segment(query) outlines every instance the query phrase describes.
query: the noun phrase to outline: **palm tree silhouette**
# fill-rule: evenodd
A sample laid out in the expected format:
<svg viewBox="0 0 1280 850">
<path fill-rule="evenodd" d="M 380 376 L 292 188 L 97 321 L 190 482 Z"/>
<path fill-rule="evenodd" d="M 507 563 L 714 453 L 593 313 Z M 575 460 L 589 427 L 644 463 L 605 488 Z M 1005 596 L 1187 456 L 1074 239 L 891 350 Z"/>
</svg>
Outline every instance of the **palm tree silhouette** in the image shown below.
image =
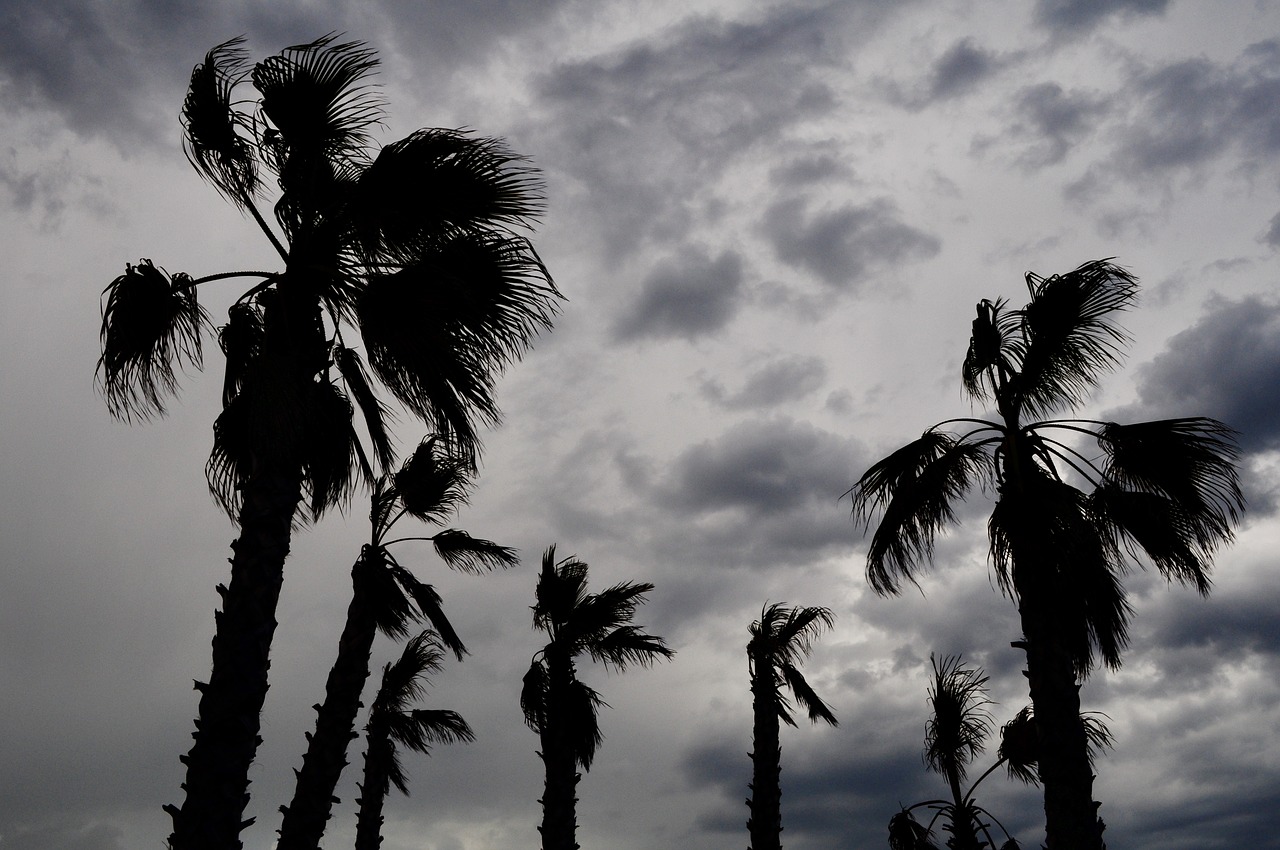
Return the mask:
<svg viewBox="0 0 1280 850">
<path fill-rule="evenodd" d="M 499 141 L 452 130 L 424 129 L 371 153 L 369 131 L 382 120 L 382 103 L 369 79 L 378 64 L 372 50 L 330 35 L 248 66 L 242 37 L 217 45 L 193 71 L 182 113 L 187 158 L 222 194 L 255 220 L 284 264 L 280 271 L 236 271 L 198 277 L 168 273 L 148 260 L 129 266 L 105 290 L 98 376 L 110 411 L 123 420 L 160 415 L 177 384 L 175 368 L 202 365 L 202 336 L 208 321 L 196 298 L 197 288 L 223 279 L 249 278 L 255 283 L 236 300 L 217 338 L 226 358 L 222 412 L 214 424 L 214 447 L 206 469 L 211 492 L 238 523 L 230 583 L 220 591 L 210 682 L 197 685 L 202 695 L 180 808 L 171 805 L 174 848 L 238 848 L 248 794 L 247 772 L 256 752 L 278 598 L 295 516 L 304 497 L 313 518 L 348 495 L 358 471 L 368 480 L 394 462 L 386 409 L 348 336 L 359 332 L 373 375 L 397 400 L 464 456 L 475 459 L 479 425 L 499 418 L 493 394 L 496 373 L 523 354 L 538 331 L 548 327 L 559 295 L 529 242 L 512 229 L 533 222 L 542 207 L 537 175 Z M 274 228 L 257 208 L 267 189 L 264 174 L 275 176 Z M 371 451 L 365 451 L 353 423 L 353 402 L 359 407 Z M 239 86 L 249 80 L 259 93 L 255 103 L 238 99 Z"/>
<path fill-rule="evenodd" d="M 314 850 L 320 843 L 335 800 L 334 791 L 345 766 L 348 742 L 356 737 L 355 722 L 367 676 L 371 651 L 376 632 L 398 640 L 408 635 L 409 623 L 426 617 L 442 645 L 461 659 L 466 649 L 442 611 L 440 597 L 430 585 L 423 584 L 391 554 L 389 546 L 408 540 L 430 540 L 447 565 L 470 573 L 517 564 L 516 551 L 453 529 L 444 529 L 431 536 L 386 539 L 393 526 L 406 515 L 439 525 L 467 500 L 468 465 L 464 459 L 449 455 L 435 437 L 424 440 L 395 476 L 383 475 L 375 482 L 370 515 L 372 534 L 352 569 L 353 593 L 336 658 L 328 677 L 324 702 L 316 706 L 317 718 L 296 782 L 292 802 L 279 808 L 284 816 L 276 850 Z"/>
<path fill-rule="evenodd" d="M 821 607 L 789 608 L 778 603 L 763 608 L 761 618 L 750 625 L 747 649 L 753 706 L 753 777 L 747 802 L 751 815 L 747 822 L 752 850 L 777 850 L 781 847 L 780 766 L 779 720 L 796 727 L 789 701 L 783 691 L 784 684 L 814 724 L 820 719 L 835 727 L 838 723 L 833 712 L 808 684 L 798 668 L 799 661 L 811 653 L 814 639 L 834 624 L 834 616 L 829 609 Z"/>
<path fill-rule="evenodd" d="M 1207 593 L 1215 548 L 1229 540 L 1244 504 L 1235 464 L 1238 454 L 1232 429 L 1209 418 L 1184 418 L 1128 425 L 1090 420 L 1039 418 L 1080 404 L 1104 370 L 1115 367 L 1125 335 L 1112 318 L 1136 298 L 1137 279 L 1107 259 L 1047 278 L 1027 273 L 1030 301 L 1020 310 L 1007 310 L 1004 300 L 980 302 L 963 370 L 964 387 L 975 400 L 994 400 L 997 419 L 954 419 L 931 427 L 923 436 L 872 466 L 851 489 L 854 516 L 869 525 L 873 514 L 881 515 L 866 556 L 869 583 L 878 593 L 895 594 L 931 556 L 936 533 L 956 520 L 953 506 L 976 482 L 990 486 L 997 496 L 989 523 L 990 555 L 1001 590 L 1017 601 L 1024 639 L 1013 644 L 1026 651 L 1030 695 L 1041 740 L 1038 773 L 1044 786 L 1048 850 L 1091 850 L 1102 847 L 1102 824 L 1093 798 L 1087 734 L 1080 712 L 1079 683 L 1093 666 L 1096 652 L 1113 669 L 1120 665 L 1131 612 L 1119 576 L 1142 554 L 1165 576 Z M 1095 439 L 1103 456 L 1093 458 L 1067 440 L 1071 437 Z"/>
<path fill-rule="evenodd" d="M 527 726 L 539 734 L 545 771 L 541 833 L 543 850 L 576 850 L 576 786 L 581 777 L 576 768 L 589 770 L 602 737 L 596 711 L 606 704 L 594 689 L 577 679 L 575 659 L 583 653 L 621 672 L 632 664 L 650 666 L 659 658 L 669 659 L 675 654 L 660 637 L 650 635 L 631 624 L 636 610 L 654 586 L 649 583 L 619 583 L 597 594 L 586 593 L 588 565 L 572 556 L 556 563 L 554 545 L 544 552 L 533 609 L 533 625 L 547 634 L 551 640 L 535 655 L 523 680 L 521 706 Z"/>
<path fill-rule="evenodd" d="M 432 744 L 474 741 L 474 735 L 468 724 L 455 711 L 412 709 L 411 705 L 423 695 L 423 682 L 428 674 L 440 671 L 445 649 L 429 629 L 410 640 L 398 661 L 385 665 L 381 686 L 371 706 L 366 730 L 368 747 L 366 753 L 357 814 L 356 850 L 377 850 L 381 843 L 382 808 L 392 784 L 403 794 L 408 794 L 407 777 L 399 760 L 398 745 L 420 753 L 428 753 Z"/>
</svg>

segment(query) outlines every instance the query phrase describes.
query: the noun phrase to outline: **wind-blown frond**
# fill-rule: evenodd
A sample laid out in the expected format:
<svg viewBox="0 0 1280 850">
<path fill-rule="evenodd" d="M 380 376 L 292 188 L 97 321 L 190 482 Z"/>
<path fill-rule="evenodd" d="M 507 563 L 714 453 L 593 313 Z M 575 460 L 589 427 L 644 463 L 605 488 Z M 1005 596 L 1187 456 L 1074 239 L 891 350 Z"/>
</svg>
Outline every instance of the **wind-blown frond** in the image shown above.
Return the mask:
<svg viewBox="0 0 1280 850">
<path fill-rule="evenodd" d="M 202 333 L 209 320 L 197 301 L 195 288 L 189 276 L 181 273 L 170 275 L 143 258 L 137 265 L 127 264 L 125 273 L 114 280 L 104 291 L 107 297 L 103 306 L 100 336 L 102 352 L 97 367 L 99 381 L 110 412 L 119 419 L 147 418 L 165 413 L 164 398 L 176 392 L 175 364 L 188 363 L 197 368 L 202 367 Z"/>
<path fill-rule="evenodd" d="M 465 459 L 452 455 L 442 447 L 438 438 L 431 436 L 423 440 L 394 476 L 396 493 L 406 511 L 421 520 L 439 524 L 467 501 L 469 481 L 467 474 L 468 464 Z"/>
<path fill-rule="evenodd" d="M 594 689 L 575 678 L 569 685 L 569 690 L 565 697 L 566 727 L 572 732 L 576 762 L 585 770 L 589 770 L 595 754 L 603 739 L 598 720 L 598 709 L 609 706 Z"/>
<path fill-rule="evenodd" d="M 795 697 L 797 702 L 807 713 L 811 722 L 816 724 L 820 719 L 832 726 L 838 726 L 838 721 L 829 705 L 821 699 L 796 667 L 791 664 L 782 664 L 780 669 L 787 686 Z"/>
<path fill-rule="evenodd" d="M 966 777 L 968 764 L 984 751 L 986 738 L 992 730 L 992 718 L 986 707 L 992 703 L 987 696 L 986 684 L 988 679 L 981 670 L 963 666 L 960 656 L 946 656 L 939 662 L 932 654 L 930 659 L 935 679 L 928 692 L 932 711 L 926 726 L 924 761 L 929 769 L 951 780 L 963 781 Z"/>
<path fill-rule="evenodd" d="M 439 233 L 477 228 L 507 227 L 532 222 L 542 211 L 542 185 L 536 170 L 510 151 L 501 140 L 475 137 L 459 130 L 424 129 L 383 148 L 356 181 L 351 198 L 351 212 L 365 256 L 405 260 L 414 257 L 423 240 L 435 239 Z"/>
<path fill-rule="evenodd" d="M 848 493 L 852 497 L 854 517 L 868 524 L 873 511 L 883 509 L 881 519 L 873 535 L 867 558 L 867 575 L 873 589 L 880 594 L 897 594 L 901 578 L 913 582 L 917 565 L 930 562 L 936 533 L 956 521 L 952 504 L 965 495 L 980 474 L 991 470 L 991 459 L 984 442 L 959 441 L 945 432 L 931 430 L 915 441 L 898 450 L 871 467 Z"/>
<path fill-rule="evenodd" d="M 395 563 L 391 570 L 397 582 L 412 599 L 421 614 L 436 632 L 440 642 L 454 653 L 460 662 L 468 651 L 444 613 L 441 598 L 432 586 L 419 581 L 411 572 Z"/>
<path fill-rule="evenodd" d="M 539 661 L 535 659 L 523 677 L 520 703 L 525 722 L 533 731 L 541 733 L 546 724 L 547 710 L 547 696 L 549 684 L 545 666 Z"/>
<path fill-rule="evenodd" d="M 256 304 L 251 301 L 235 303 L 228 311 L 228 322 L 218 330 L 218 341 L 225 359 L 222 405 L 226 408 L 239 393 L 252 364 L 261 353 L 265 332 L 262 313 Z"/>
<path fill-rule="evenodd" d="M 1038 764 L 1040 749 L 1040 732 L 1036 724 L 1033 706 L 1027 704 L 1012 719 L 1001 728 L 1001 744 L 998 752 L 999 758 L 1004 761 L 1010 777 L 1031 785 L 1039 784 Z M 1114 739 L 1104 720 L 1106 716 L 1096 712 L 1085 712 L 1079 717 L 1084 728 L 1088 760 L 1091 768 L 1100 752 L 1114 747 Z"/>
<path fill-rule="evenodd" d="M 244 48 L 245 36 L 239 36 L 216 46 L 206 54 L 204 62 L 193 69 L 187 94 L 181 112 L 181 119 L 184 130 L 184 150 L 191 164 L 226 197 L 242 207 L 259 189 L 256 154 L 252 142 L 244 135 L 251 130 L 249 118 L 235 109 L 233 98 L 235 87 L 247 77 L 247 52 Z"/>
<path fill-rule="evenodd" d="M 478 574 L 488 570 L 512 567 L 519 563 L 518 553 L 515 549 L 497 544 L 491 541 L 472 537 L 466 531 L 455 529 L 445 529 L 433 536 L 432 541 L 436 552 L 448 567 L 467 573 Z"/>
<path fill-rule="evenodd" d="M 1009 377 L 1025 350 L 1025 344 L 1017 331 L 1017 316 L 1004 311 L 1006 302 L 1003 298 L 993 302 L 984 299 L 976 306 L 977 316 L 973 322 L 970 342 L 962 368 L 963 385 L 970 395 L 979 399 L 989 399 L 999 386 L 1000 379 Z M 984 386 L 981 378 L 985 375 L 989 376 L 993 386 Z"/>
<path fill-rule="evenodd" d="M 1021 406 L 1029 415 L 1039 416 L 1060 408 L 1070 408 L 1082 400 L 1086 392 L 1096 386 L 1100 374 L 1118 365 L 1121 345 L 1128 341 L 1128 336 L 1114 321 L 1115 314 L 1128 308 L 1137 296 L 1138 282 L 1129 272 L 1106 259 L 1086 263 L 1066 274 L 1043 278 L 1028 272 L 1027 279 L 1032 299 L 1020 313 L 1028 346 L 1020 368 L 1018 391 Z"/>
<path fill-rule="evenodd" d="M 369 381 L 359 354 L 353 349 L 338 345 L 333 348 L 334 362 L 350 394 L 354 399 L 362 414 L 366 429 L 381 472 L 388 471 L 394 462 L 395 453 L 386 424 L 389 413 L 386 407 L 376 396 Z"/>
<path fill-rule="evenodd" d="M 633 663 L 646 667 L 653 665 L 659 657 L 669 659 L 674 656 L 674 651 L 667 647 L 663 639 L 642 632 L 639 627 L 632 625 L 622 625 L 610 631 L 601 638 L 588 644 L 586 650 L 593 659 L 621 671 Z"/>
<path fill-rule="evenodd" d="M 533 608 L 533 626 L 552 635 L 558 633 L 561 624 L 567 622 L 574 609 L 586 596 L 586 581 L 588 565 L 573 555 L 558 562 L 555 558 L 555 546 L 551 545 L 544 553 L 539 578 L 535 587 L 535 604 Z"/>
<path fill-rule="evenodd" d="M 889 823 L 889 844 L 890 850 L 938 850 L 938 846 L 932 839 L 930 831 L 916 820 L 910 811 L 904 809 L 893 816 Z"/>
<path fill-rule="evenodd" d="M 416 612 L 406 589 L 398 578 L 396 561 L 383 546 L 364 545 L 353 571 L 356 592 L 366 598 L 377 629 L 388 638 L 397 640 L 408 636 L 410 623 L 417 619 Z"/>
<path fill-rule="evenodd" d="M 1124 541 L 1128 552 L 1136 558 L 1144 553 L 1165 577 L 1196 588 L 1204 596 L 1211 590 L 1210 572 L 1211 563 L 1200 545 L 1197 525 L 1178 502 L 1160 493 L 1125 490 L 1109 482 L 1091 493 L 1092 512 L 1112 525 Z"/>
</svg>

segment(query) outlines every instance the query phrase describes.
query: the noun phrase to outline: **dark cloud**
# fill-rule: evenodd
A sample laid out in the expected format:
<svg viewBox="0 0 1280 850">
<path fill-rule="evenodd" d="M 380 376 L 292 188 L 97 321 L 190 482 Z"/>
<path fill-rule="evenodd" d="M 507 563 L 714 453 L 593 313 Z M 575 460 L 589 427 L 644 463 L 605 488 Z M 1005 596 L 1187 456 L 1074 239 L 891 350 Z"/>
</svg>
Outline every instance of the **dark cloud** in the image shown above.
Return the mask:
<svg viewBox="0 0 1280 850">
<path fill-rule="evenodd" d="M 901 221 L 896 205 L 886 198 L 859 205 L 849 205 L 810 214 L 805 200 L 796 198 L 777 202 L 766 210 L 761 229 L 780 260 L 807 270 L 831 286 L 856 292 L 870 272 L 885 265 L 895 265 L 936 256 L 942 245 L 939 239 Z"/>
<path fill-rule="evenodd" d="M 948 48 L 931 64 L 926 78 L 918 83 L 906 86 L 896 81 L 884 85 L 886 96 L 893 103 L 913 111 L 919 111 L 932 104 L 958 98 L 971 93 L 984 81 L 991 78 L 1010 62 L 1010 57 L 1003 57 L 976 45 L 972 37 L 958 40 Z"/>
<path fill-rule="evenodd" d="M 1274 250 L 1280 250 L 1280 213 L 1277 214 L 1271 218 L 1268 229 L 1262 238 L 1262 242 L 1270 247 Z"/>
<path fill-rule="evenodd" d="M 1008 133 L 1016 140 L 1025 141 L 1027 146 L 1018 157 L 1018 162 L 1029 170 L 1056 164 L 1062 161 L 1073 148 L 1089 137 L 1109 108 L 1104 98 L 1076 92 L 1068 93 L 1058 84 L 1050 82 L 1027 87 L 1019 92 L 1015 100 L 1016 121 Z"/>
<path fill-rule="evenodd" d="M 671 337 L 690 339 L 717 331 L 731 320 L 739 304 L 743 274 L 741 258 L 734 252 L 725 252 L 713 259 L 700 250 L 689 249 L 673 259 L 660 263 L 641 285 L 639 294 L 614 324 L 613 331 L 616 338 L 622 340 Z"/>
<path fill-rule="evenodd" d="M 735 392 L 729 392 L 719 380 L 705 379 L 700 388 L 702 395 L 717 405 L 730 409 L 746 409 L 772 407 L 801 399 L 811 394 L 821 387 L 827 373 L 826 364 L 818 357 L 792 355 L 775 358 L 750 373 L 742 387 Z"/>
<path fill-rule="evenodd" d="M 1035 11 L 1035 18 L 1040 25 L 1063 34 L 1083 33 L 1099 26 L 1110 16 L 1134 17 L 1163 14 L 1168 4 L 1168 0 L 1038 0 Z"/>
<path fill-rule="evenodd" d="M 1254 296 L 1237 301 L 1215 298 L 1195 325 L 1171 338 L 1165 351 L 1137 369 L 1140 403 L 1115 418 L 1148 419 L 1183 416 L 1206 416 L 1219 419 L 1239 431 L 1243 450 L 1253 452 L 1280 449 L 1280 411 L 1277 407 L 1276 392 L 1280 384 L 1280 305 Z"/>
</svg>

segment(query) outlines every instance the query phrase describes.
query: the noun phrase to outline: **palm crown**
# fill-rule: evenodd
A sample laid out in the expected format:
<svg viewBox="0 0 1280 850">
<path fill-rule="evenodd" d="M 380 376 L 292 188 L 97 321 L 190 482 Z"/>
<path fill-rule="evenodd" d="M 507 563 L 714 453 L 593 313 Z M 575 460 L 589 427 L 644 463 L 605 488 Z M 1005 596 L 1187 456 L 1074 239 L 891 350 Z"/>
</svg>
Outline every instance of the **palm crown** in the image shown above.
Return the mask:
<svg viewBox="0 0 1280 850">
<path fill-rule="evenodd" d="M 230 511 L 237 505 L 237 487 L 268 454 L 287 468 L 301 468 L 316 514 L 346 493 L 355 467 L 373 478 L 373 460 L 387 469 L 393 456 L 385 408 L 368 371 L 393 397 L 469 458 L 478 448 L 477 424 L 499 418 L 493 394 L 495 374 L 526 350 L 536 332 L 548 326 L 559 294 L 530 243 L 513 229 L 531 223 L 542 210 L 538 176 L 500 142 L 456 130 L 426 129 L 372 152 L 369 133 L 382 119 L 382 104 L 371 77 L 378 64 L 374 54 L 358 42 L 339 43 L 332 34 L 248 66 L 242 37 L 214 47 L 194 70 L 182 111 L 186 153 L 193 166 L 225 196 L 255 219 L 283 261 L 283 271 L 220 273 L 201 278 L 165 271 L 148 260 L 129 266 L 105 291 L 99 378 L 111 412 L 124 418 L 160 415 L 177 384 L 175 368 L 200 365 L 207 318 L 197 301 L 197 287 L 217 280 L 246 276 L 258 281 L 234 303 L 217 339 L 226 358 L 223 412 L 215 426 L 215 445 L 208 469 L 210 487 Z M 275 230 L 258 211 L 268 174 L 276 179 Z M 373 458 L 364 450 L 351 425 L 353 402 L 361 411 Z M 236 99 L 246 81 L 260 94 L 256 102 Z M 353 331 L 362 339 L 368 364 L 353 347 Z"/>
<path fill-rule="evenodd" d="M 814 640 L 834 623 L 834 614 L 825 607 L 787 607 L 780 604 L 773 604 L 763 608 L 761 618 L 749 626 L 750 639 L 747 649 L 753 691 L 763 687 L 779 718 L 790 726 L 796 726 L 783 686 L 788 688 L 813 722 L 822 720 L 834 726 L 839 725 L 831 709 L 813 690 L 799 670 L 800 661 L 811 653 Z"/>
</svg>

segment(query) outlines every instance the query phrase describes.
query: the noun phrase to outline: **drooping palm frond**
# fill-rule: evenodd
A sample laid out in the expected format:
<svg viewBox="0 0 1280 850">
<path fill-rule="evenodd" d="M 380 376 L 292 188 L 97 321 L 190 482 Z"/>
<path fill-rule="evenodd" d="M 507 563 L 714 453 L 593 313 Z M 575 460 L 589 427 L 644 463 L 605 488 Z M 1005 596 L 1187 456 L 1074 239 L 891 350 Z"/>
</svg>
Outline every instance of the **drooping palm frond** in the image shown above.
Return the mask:
<svg viewBox="0 0 1280 850">
<path fill-rule="evenodd" d="M 1090 496 L 1093 512 L 1114 527 L 1126 546 L 1126 550 L 1137 560 L 1143 554 L 1167 578 L 1196 588 L 1203 597 L 1211 590 L 1211 563 L 1199 543 L 1198 528 L 1193 520 L 1176 501 L 1160 493 L 1125 490 L 1109 482 L 1096 489 Z"/>
<path fill-rule="evenodd" d="M 883 510 L 868 551 L 867 576 L 874 590 L 881 594 L 898 593 L 901 578 L 913 582 L 917 566 L 930 561 L 937 532 L 955 522 L 953 504 L 963 497 L 981 475 L 991 470 L 991 459 L 985 441 L 960 441 L 945 432 L 932 430 L 872 466 L 846 495 L 852 496 L 854 518 L 869 526 L 872 512 Z"/>
<path fill-rule="evenodd" d="M 567 622 L 576 606 L 586 597 L 587 564 L 574 556 L 556 561 L 555 545 L 551 545 L 544 553 L 539 578 L 535 586 L 535 604 L 533 608 L 533 626 L 556 637 L 563 624 Z"/>
<path fill-rule="evenodd" d="M 352 218 L 363 254 L 368 258 L 383 257 L 405 261 L 415 258 L 424 239 L 434 239 L 442 232 L 525 225 L 536 219 L 542 211 L 543 188 L 536 171 L 530 168 L 500 140 L 473 136 L 463 131 L 433 128 L 420 130 L 402 140 L 384 147 L 355 183 L 350 200 Z"/>
<path fill-rule="evenodd" d="M 811 722 L 816 724 L 820 719 L 832 726 L 838 726 L 838 721 L 829 705 L 822 700 L 812 688 L 796 666 L 788 663 L 780 666 L 784 681 L 798 703 L 806 712 Z"/>
<path fill-rule="evenodd" d="M 390 570 L 396 581 L 412 599 L 422 617 L 428 622 L 437 634 L 438 641 L 452 651 L 460 662 L 466 653 L 467 649 L 444 613 L 441 598 L 432 586 L 420 581 L 409 571 L 393 561 Z"/>
<path fill-rule="evenodd" d="M 994 302 L 985 299 L 976 304 L 977 316 L 973 321 L 970 342 L 962 368 L 963 386 L 970 395 L 979 399 L 988 399 L 999 389 L 1003 380 L 1013 373 L 1025 350 L 1025 341 L 1018 332 L 1018 318 L 1016 314 L 1005 311 L 1006 299 L 998 299 Z M 986 375 L 991 386 L 984 385 L 982 379 Z"/>
<path fill-rule="evenodd" d="M 584 595 L 577 602 L 569 617 L 560 624 L 558 639 L 572 648 L 573 654 L 590 650 L 591 646 L 599 643 L 615 630 L 630 623 L 639 604 L 643 604 L 645 595 L 654 589 L 654 585 L 646 582 L 635 583 L 625 582 L 608 588 L 598 593 Z"/>
<path fill-rule="evenodd" d="M 1207 558 L 1219 545 L 1232 539 L 1234 525 L 1243 511 L 1245 502 L 1240 486 L 1236 465 L 1239 455 L 1236 431 L 1215 420 L 1197 417 L 1165 420 L 1125 425 L 1106 423 L 1098 429 L 1098 441 L 1107 456 L 1103 475 L 1124 489 L 1164 495 L 1175 502 L 1196 545 Z"/>
<path fill-rule="evenodd" d="M 389 412 L 387 408 L 375 395 L 358 352 L 345 346 L 335 345 L 332 350 L 334 362 L 350 395 L 355 401 L 361 413 L 381 472 L 387 472 L 394 462 L 395 453 L 387 427 Z"/>
<path fill-rule="evenodd" d="M 395 490 L 400 503 L 409 514 L 421 520 L 438 524 L 447 518 L 468 500 L 469 464 L 465 458 L 450 453 L 436 436 L 430 436 L 423 440 L 394 476 Z"/>
<path fill-rule="evenodd" d="M 165 399 L 177 390 L 175 367 L 187 363 L 199 369 L 202 365 L 202 333 L 208 322 L 207 315 L 197 302 L 196 291 L 189 276 L 179 273 L 172 276 L 145 258 L 136 265 L 128 264 L 125 273 L 114 280 L 103 292 L 107 297 L 103 307 L 100 336 L 102 352 L 97 367 L 98 379 L 110 412 L 119 419 L 146 418 L 165 413 Z"/>
<path fill-rule="evenodd" d="M 799 662 L 811 653 L 814 639 L 834 624 L 834 614 L 825 607 L 793 607 L 775 603 L 764 606 L 760 618 L 748 627 L 750 638 L 747 648 L 753 693 L 759 693 L 763 688 L 776 710 L 778 719 L 793 727 L 797 725 L 791 713 L 791 703 L 781 689 L 785 684 L 813 723 L 821 719 L 834 726 L 838 723 L 830 707 L 818 696 L 799 671 Z"/>
<path fill-rule="evenodd" d="M 564 707 L 566 716 L 565 723 L 573 738 L 574 753 L 576 761 L 585 770 L 589 770 L 594 759 L 595 754 L 603 740 L 603 735 L 599 727 L 599 709 L 608 705 L 595 690 L 575 677 L 569 684 L 569 691 L 565 696 Z"/>
<path fill-rule="evenodd" d="M 1033 706 L 1027 704 L 1012 719 L 1001 728 L 1001 742 L 998 752 L 999 757 L 1004 763 L 1010 777 L 1031 785 L 1039 784 L 1038 764 L 1040 749 L 1040 732 L 1036 724 Z M 1114 746 L 1114 739 L 1104 719 L 1106 715 L 1096 712 L 1084 712 L 1080 718 L 1084 728 L 1088 759 L 1091 767 L 1099 753 Z"/>
<path fill-rule="evenodd" d="M 206 54 L 204 62 L 193 69 L 188 92 L 181 111 L 181 119 L 184 130 L 184 150 L 193 167 L 233 203 L 242 206 L 259 190 L 256 153 L 251 138 L 251 120 L 235 108 L 234 88 L 248 76 L 247 52 L 244 48 L 245 36 L 239 36 L 216 46 Z"/>
<path fill-rule="evenodd" d="M 930 830 L 916 820 L 910 811 L 904 809 L 892 817 L 889 823 L 889 844 L 890 850 L 939 850 L 938 845 L 933 841 Z"/>
<path fill-rule="evenodd" d="M 385 547 L 365 544 L 353 570 L 357 594 L 367 599 L 368 610 L 372 612 L 375 625 L 380 632 L 389 638 L 396 640 L 406 637 L 409 632 L 409 624 L 417 619 L 414 603 L 396 573 L 397 564 Z"/>
<path fill-rule="evenodd" d="M 764 610 L 761 621 L 761 633 L 772 635 L 771 642 L 774 647 L 774 655 L 783 665 L 795 665 L 811 654 L 814 642 L 820 634 L 834 626 L 835 616 L 829 608 L 817 606 L 801 607 L 788 607 L 774 604 Z"/>
<path fill-rule="evenodd" d="M 546 667 L 535 658 L 523 678 L 520 703 L 525 722 L 533 731 L 540 733 L 545 728 L 547 715 L 547 699 L 549 683 Z"/>
<path fill-rule="evenodd" d="M 222 400 L 223 408 L 227 407 L 239 393 L 252 364 L 261 353 L 265 334 L 261 309 L 252 301 L 240 301 L 228 309 L 228 322 L 218 330 L 218 341 L 225 360 Z"/>
<path fill-rule="evenodd" d="M 465 531 L 457 529 L 445 529 L 432 536 L 432 541 L 436 552 L 448 567 L 467 573 L 476 574 L 495 569 L 512 567 L 519 563 L 518 551 L 513 548 L 500 545 L 488 540 L 473 537 Z"/>
<path fill-rule="evenodd" d="M 1028 272 L 1027 281 L 1032 300 L 1019 312 L 1028 345 L 1020 366 L 1016 391 L 1021 408 L 1030 416 L 1041 416 L 1054 410 L 1075 407 L 1097 383 L 1101 374 L 1118 365 L 1121 347 L 1129 338 L 1114 320 L 1115 314 L 1128 308 L 1136 299 L 1139 283 L 1129 272 L 1107 260 L 1088 261 L 1069 273 L 1044 278 Z"/>
<path fill-rule="evenodd" d="M 592 659 L 621 671 L 634 664 L 646 667 L 652 666 L 659 657 L 669 659 L 674 656 L 674 651 L 667 647 L 663 639 L 643 632 L 639 627 L 632 625 L 622 625 L 610 631 L 599 639 L 589 643 L 586 648 Z"/>
<path fill-rule="evenodd" d="M 963 666 L 961 656 L 945 656 L 940 663 L 931 653 L 930 660 L 934 674 L 934 680 L 929 690 L 929 700 L 932 711 L 926 726 L 924 761 L 928 768 L 952 781 L 963 781 L 967 774 L 967 766 L 985 750 L 985 740 L 992 730 L 992 718 L 986 707 L 991 704 L 986 687 L 988 679 L 980 669 Z"/>
</svg>

